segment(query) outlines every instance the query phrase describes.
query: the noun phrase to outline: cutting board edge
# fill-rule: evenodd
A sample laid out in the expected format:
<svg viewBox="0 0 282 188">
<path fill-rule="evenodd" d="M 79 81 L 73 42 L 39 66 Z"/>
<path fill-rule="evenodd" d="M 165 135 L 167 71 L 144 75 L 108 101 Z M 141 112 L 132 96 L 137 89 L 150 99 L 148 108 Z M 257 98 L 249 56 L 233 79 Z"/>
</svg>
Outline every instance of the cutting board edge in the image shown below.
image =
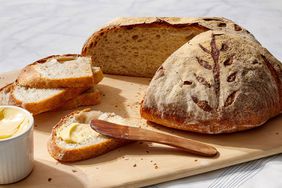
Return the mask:
<svg viewBox="0 0 282 188">
<path fill-rule="evenodd" d="M 237 160 L 239 161 L 232 161 L 234 162 L 226 165 L 227 161 L 224 163 L 221 162 L 213 164 L 212 166 L 207 166 L 198 170 L 187 172 L 187 170 L 183 170 L 183 173 L 174 174 L 170 174 L 165 176 L 163 176 L 157 179 L 155 178 L 149 179 L 145 181 L 141 182 L 142 181 L 131 182 L 127 184 L 119 185 L 116 187 L 124 188 L 124 187 L 128 188 L 135 187 L 143 187 L 152 185 L 171 181 L 183 178 L 185 178 L 193 176 L 207 173 L 212 171 L 219 170 L 224 168 L 229 167 L 247 162 L 253 161 L 259 159 L 268 157 L 282 153 L 282 145 L 281 147 L 272 149 L 273 150 L 267 151 L 270 153 L 264 154 L 266 153 L 261 153 L 258 151 L 253 153 L 253 155 L 247 159 Z"/>
</svg>

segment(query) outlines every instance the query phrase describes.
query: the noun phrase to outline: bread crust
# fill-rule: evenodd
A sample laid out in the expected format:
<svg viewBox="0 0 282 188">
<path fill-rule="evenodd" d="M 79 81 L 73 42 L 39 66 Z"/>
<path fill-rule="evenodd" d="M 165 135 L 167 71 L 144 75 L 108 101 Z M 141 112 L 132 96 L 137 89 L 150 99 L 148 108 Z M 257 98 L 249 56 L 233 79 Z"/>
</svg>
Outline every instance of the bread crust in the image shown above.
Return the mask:
<svg viewBox="0 0 282 188">
<path fill-rule="evenodd" d="M 129 143 L 129 141 L 110 138 L 105 141 L 98 144 L 82 147 L 75 149 L 67 149 L 59 147 L 56 143 L 56 139 L 58 139 L 56 135 L 56 132 L 58 128 L 59 127 L 66 123 L 67 119 L 82 111 L 88 111 L 91 109 L 86 109 L 79 111 L 75 111 L 71 113 L 63 118 L 53 127 L 50 138 L 49 139 L 47 145 L 48 150 L 51 156 L 57 160 L 63 162 L 73 162 L 87 159 L 91 158 L 96 157 L 110 151 L 128 143 Z"/>
<path fill-rule="evenodd" d="M 140 113 L 143 118 L 151 122 L 171 128 L 199 133 L 209 134 L 213 134 L 230 133 L 242 131 L 254 128 L 259 126 L 265 123 L 265 119 L 258 116 L 249 117 L 249 120 L 250 119 L 248 124 L 242 124 L 240 125 L 236 124 L 232 124 L 231 122 L 224 120 L 226 121 L 219 121 L 215 119 L 212 119 L 208 121 L 190 124 L 185 122 L 186 117 L 185 116 L 181 117 L 177 117 L 172 115 L 166 114 L 162 114 L 156 109 L 152 109 L 154 108 L 148 109 L 140 108 Z"/>
<path fill-rule="evenodd" d="M 90 87 L 94 84 L 94 80 L 92 76 L 83 77 L 77 78 L 69 78 L 51 79 L 44 77 L 41 76 L 39 72 L 38 73 L 34 67 L 39 64 L 42 64 L 49 60 L 54 58 L 59 60 L 62 59 L 74 59 L 78 57 L 82 57 L 81 55 L 77 54 L 65 54 L 63 55 L 53 55 L 39 60 L 25 67 L 20 73 L 18 77 L 17 82 L 19 85 L 27 87 L 42 88 L 54 88 L 85 87 Z"/>
</svg>

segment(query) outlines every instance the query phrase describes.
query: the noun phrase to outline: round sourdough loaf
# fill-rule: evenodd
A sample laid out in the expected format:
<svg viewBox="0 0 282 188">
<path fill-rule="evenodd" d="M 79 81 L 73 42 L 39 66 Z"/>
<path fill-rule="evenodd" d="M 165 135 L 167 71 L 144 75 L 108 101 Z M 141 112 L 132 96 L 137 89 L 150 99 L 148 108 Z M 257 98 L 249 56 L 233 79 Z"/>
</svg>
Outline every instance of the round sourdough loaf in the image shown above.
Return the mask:
<svg viewBox="0 0 282 188">
<path fill-rule="evenodd" d="M 222 31 L 208 31 L 198 35 L 172 54 L 159 68 L 155 74 L 148 88 L 141 106 L 141 113 L 142 117 L 150 121 L 169 127 L 201 133 L 213 134 L 234 132 L 248 129 L 259 126 L 272 117 L 280 113 L 282 108 L 282 88 L 281 84 L 282 76 L 282 68 L 280 62 L 276 59 L 252 37 L 246 37 L 240 34 Z"/>
</svg>

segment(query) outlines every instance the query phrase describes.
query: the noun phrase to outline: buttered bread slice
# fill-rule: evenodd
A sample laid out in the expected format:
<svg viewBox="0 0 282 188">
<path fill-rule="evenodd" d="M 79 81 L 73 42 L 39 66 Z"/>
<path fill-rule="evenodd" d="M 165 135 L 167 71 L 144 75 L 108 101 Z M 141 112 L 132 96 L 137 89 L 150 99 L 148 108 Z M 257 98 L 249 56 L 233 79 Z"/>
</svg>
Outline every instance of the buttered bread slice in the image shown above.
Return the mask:
<svg viewBox="0 0 282 188">
<path fill-rule="evenodd" d="M 75 54 L 68 54 L 66 55 L 55 55 L 44 58 L 37 61 L 29 65 L 22 70 L 17 80 L 19 85 L 27 87 L 42 88 L 53 88 L 86 87 L 91 87 L 96 82 L 93 77 L 93 73 L 91 66 L 91 57 L 83 57 L 79 55 Z M 99 69 L 93 69 L 95 71 L 99 71 Z"/>
<path fill-rule="evenodd" d="M 100 134 L 95 131 L 90 127 L 90 123 L 92 119 L 98 119 L 107 121 L 119 124 L 128 124 L 127 120 L 113 113 L 104 113 L 99 111 L 95 111 L 90 109 L 85 109 L 80 111 L 76 111 L 62 118 L 58 124 L 53 127 L 50 139 L 48 142 L 48 151 L 52 157 L 59 161 L 66 162 L 70 162 L 82 160 L 91 158 L 105 153 L 121 146 L 129 142 L 128 141 L 117 139 L 107 137 Z"/>
</svg>

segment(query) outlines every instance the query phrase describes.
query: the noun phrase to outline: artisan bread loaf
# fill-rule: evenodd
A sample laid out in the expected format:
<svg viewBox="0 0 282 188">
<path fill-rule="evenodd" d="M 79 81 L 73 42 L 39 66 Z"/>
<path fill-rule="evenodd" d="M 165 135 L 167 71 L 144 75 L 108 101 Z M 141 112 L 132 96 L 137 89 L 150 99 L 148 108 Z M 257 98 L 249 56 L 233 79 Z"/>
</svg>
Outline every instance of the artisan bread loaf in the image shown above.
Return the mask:
<svg viewBox="0 0 282 188">
<path fill-rule="evenodd" d="M 60 122 L 52 128 L 52 132 L 50 138 L 48 142 L 48 150 L 51 156 L 57 160 L 64 162 L 72 162 L 91 158 L 105 153 L 123 145 L 128 142 L 124 140 L 116 139 L 104 136 L 91 129 L 90 124 L 91 119 L 99 119 L 104 120 L 115 123 L 126 124 L 126 121 L 122 118 L 112 113 L 103 113 L 99 111 L 94 111 L 90 109 L 85 109 L 80 111 L 76 111 L 62 118 Z M 82 131 L 77 133 L 77 139 L 80 141 L 78 142 L 68 139 L 72 136 L 72 132 L 67 132 L 64 136 L 63 133 L 69 131 L 70 127 L 75 124 L 80 127 L 75 129 L 79 129 Z"/>
<path fill-rule="evenodd" d="M 196 132 L 212 134 L 234 132 L 248 129 L 262 125 L 264 122 L 280 113 L 282 109 L 282 68 L 281 63 L 256 41 L 238 34 L 222 31 L 208 31 L 198 35 L 175 52 L 161 65 L 153 78 L 149 86 L 141 106 L 141 116 L 150 121 L 169 127 Z"/>
<path fill-rule="evenodd" d="M 65 55 L 55 55 L 44 58 L 37 61 L 25 67 L 21 72 L 18 77 L 17 81 L 19 85 L 27 87 L 42 88 L 52 88 L 85 87 L 91 87 L 94 83 L 93 74 L 91 66 L 91 58 L 87 57 L 83 57 L 79 55 L 73 54 L 69 54 Z"/>
<path fill-rule="evenodd" d="M 52 110 L 61 106 L 67 101 L 78 96 L 80 94 L 88 88 L 68 88 L 64 89 L 60 88 L 45 89 L 31 88 L 25 87 L 18 85 L 15 83 L 12 87 L 10 95 L 10 101 L 14 104 L 18 106 L 20 106 L 26 109 L 35 115 L 41 113 Z"/>
<path fill-rule="evenodd" d="M 161 18 L 149 17 L 145 18 L 124 18 L 116 19 L 107 26 L 96 32 L 86 41 L 82 50 L 82 55 L 92 57 L 92 65 L 101 67 L 104 73 L 124 75 L 135 76 L 152 77 L 157 69 L 167 58 L 171 54 L 180 47 L 195 36 L 203 32 L 210 30 L 220 30 L 240 33 L 246 37 L 253 37 L 246 30 L 233 22 L 224 18 Z"/>
</svg>

